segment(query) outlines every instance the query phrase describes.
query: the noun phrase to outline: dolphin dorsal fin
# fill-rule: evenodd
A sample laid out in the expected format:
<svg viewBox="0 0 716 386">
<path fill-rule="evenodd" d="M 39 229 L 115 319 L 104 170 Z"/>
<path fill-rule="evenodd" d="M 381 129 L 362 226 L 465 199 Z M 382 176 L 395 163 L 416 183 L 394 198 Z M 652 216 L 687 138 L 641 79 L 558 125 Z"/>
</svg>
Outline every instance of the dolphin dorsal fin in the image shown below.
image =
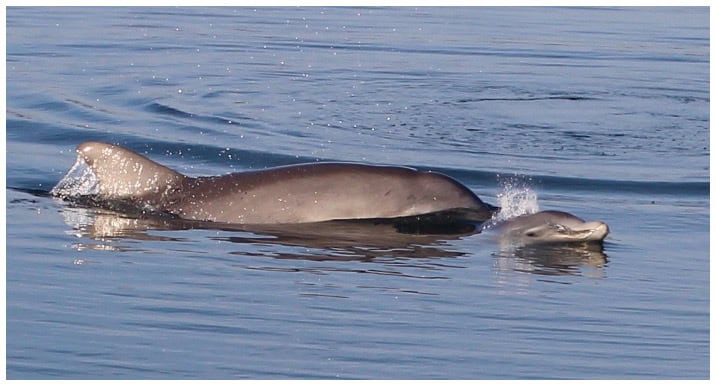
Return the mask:
<svg viewBox="0 0 716 386">
<path fill-rule="evenodd" d="M 167 195 L 180 186 L 187 177 L 177 172 L 155 162 L 141 155 L 119 146 L 100 142 L 84 142 L 77 147 L 78 154 L 87 164 L 96 176 L 98 194 L 104 198 L 117 199 L 135 199 L 140 198 L 145 199 L 154 197 L 158 200 Z"/>
</svg>

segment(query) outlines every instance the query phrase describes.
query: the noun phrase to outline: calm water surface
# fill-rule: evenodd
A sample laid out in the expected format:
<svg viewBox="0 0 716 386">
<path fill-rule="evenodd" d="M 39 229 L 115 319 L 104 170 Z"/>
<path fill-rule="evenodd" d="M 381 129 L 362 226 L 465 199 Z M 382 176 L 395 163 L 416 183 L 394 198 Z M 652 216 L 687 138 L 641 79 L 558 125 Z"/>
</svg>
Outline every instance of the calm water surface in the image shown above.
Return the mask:
<svg viewBox="0 0 716 386">
<path fill-rule="evenodd" d="M 7 13 L 7 378 L 114 378 L 708 378 L 709 374 L 709 20 L 708 8 L 94 8 L 8 8 Z M 74 147 L 85 140 L 101 140 L 129 147 L 188 175 L 212 175 L 321 159 L 407 165 L 439 171 L 457 178 L 490 203 L 510 204 L 509 198 L 527 188 L 542 209 L 557 209 L 608 222 L 612 231 L 602 248 L 520 248 L 499 244 L 491 233 L 463 235 L 405 235 L 388 228 L 379 232 L 350 228 L 284 230 L 277 232 L 183 229 L 118 213 L 73 206 L 45 195 L 75 161 Z"/>
</svg>

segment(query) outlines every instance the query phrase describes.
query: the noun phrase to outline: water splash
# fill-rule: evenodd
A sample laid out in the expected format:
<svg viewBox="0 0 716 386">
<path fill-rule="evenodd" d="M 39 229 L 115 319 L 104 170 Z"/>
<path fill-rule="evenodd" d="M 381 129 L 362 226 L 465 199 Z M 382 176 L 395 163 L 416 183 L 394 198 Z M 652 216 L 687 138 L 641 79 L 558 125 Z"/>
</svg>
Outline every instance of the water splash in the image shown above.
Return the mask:
<svg viewBox="0 0 716 386">
<path fill-rule="evenodd" d="M 91 195 L 95 195 L 99 193 L 98 178 L 92 169 L 84 160 L 82 156 L 78 156 L 76 161 L 67 173 L 50 192 L 51 195 L 65 199 Z"/>
<path fill-rule="evenodd" d="M 502 189 L 497 195 L 498 203 L 501 209 L 495 216 L 494 221 L 499 222 L 518 216 L 522 215 L 535 213 L 539 211 L 539 207 L 536 192 L 531 188 L 531 177 L 517 175 L 505 176 L 497 175 L 498 183 Z"/>
</svg>

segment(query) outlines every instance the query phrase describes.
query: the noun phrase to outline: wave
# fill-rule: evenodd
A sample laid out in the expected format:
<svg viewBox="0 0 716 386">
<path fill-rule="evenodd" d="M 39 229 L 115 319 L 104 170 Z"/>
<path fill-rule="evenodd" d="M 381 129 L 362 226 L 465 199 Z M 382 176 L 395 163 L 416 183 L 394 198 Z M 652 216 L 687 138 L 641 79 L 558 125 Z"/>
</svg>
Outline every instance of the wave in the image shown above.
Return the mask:
<svg viewBox="0 0 716 386">
<path fill-rule="evenodd" d="M 185 120 L 196 120 L 196 121 L 222 125 L 239 125 L 247 127 L 259 128 L 262 125 L 254 119 L 248 116 L 232 113 L 235 116 L 228 117 L 209 115 L 203 115 L 182 110 L 178 108 L 157 102 L 151 102 L 145 106 L 145 110 L 153 114 L 157 114 L 179 119 L 183 122 Z M 208 130 L 208 128 L 204 128 L 204 130 Z"/>
<path fill-rule="evenodd" d="M 647 181 L 596 179 L 543 175 L 528 175 L 510 174 L 524 180 L 529 180 L 532 186 L 537 186 L 544 190 L 578 192 L 599 192 L 629 194 L 684 196 L 708 196 L 710 192 L 710 181 Z M 503 173 L 481 170 L 442 168 L 435 168 L 423 166 L 416 166 L 420 169 L 428 169 L 446 174 L 469 185 L 483 185 L 487 183 L 495 183 L 508 175 Z"/>
<path fill-rule="evenodd" d="M 695 196 L 708 196 L 710 191 L 710 183 L 697 181 L 691 182 L 642 181 L 618 180 L 590 179 L 553 176 L 533 176 L 532 178 L 539 184 L 551 190 L 587 191 L 592 192 L 622 193 L 652 195 Z"/>
</svg>

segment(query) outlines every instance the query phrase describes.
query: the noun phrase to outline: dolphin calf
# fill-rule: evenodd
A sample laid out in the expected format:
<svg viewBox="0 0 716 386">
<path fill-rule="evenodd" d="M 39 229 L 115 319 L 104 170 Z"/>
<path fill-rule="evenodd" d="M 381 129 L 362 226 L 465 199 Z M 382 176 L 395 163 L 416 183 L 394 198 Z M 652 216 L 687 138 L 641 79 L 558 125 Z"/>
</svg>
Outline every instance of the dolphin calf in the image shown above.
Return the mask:
<svg viewBox="0 0 716 386">
<path fill-rule="evenodd" d="M 121 146 L 98 142 L 84 142 L 77 147 L 78 159 L 68 174 L 50 193 L 65 198 L 82 195 L 95 197 L 95 202 L 110 201 L 128 203 L 138 207 L 169 214 L 183 219 L 238 224 L 282 224 L 319 222 L 333 220 L 383 218 L 399 218 L 446 213 L 450 214 L 449 218 L 473 221 L 487 221 L 498 208 L 485 203 L 469 189 L 455 180 L 443 174 L 403 167 L 331 162 L 292 165 L 261 170 L 206 177 L 192 177 L 181 174 Z"/>
<path fill-rule="evenodd" d="M 498 224 L 496 228 L 500 233 L 500 238 L 520 242 L 524 244 L 543 243 L 550 243 L 585 242 L 602 241 L 609 234 L 609 228 L 606 223 L 599 221 L 586 222 L 580 218 L 568 213 L 560 211 L 549 210 L 526 215 L 519 216 Z"/>
</svg>

